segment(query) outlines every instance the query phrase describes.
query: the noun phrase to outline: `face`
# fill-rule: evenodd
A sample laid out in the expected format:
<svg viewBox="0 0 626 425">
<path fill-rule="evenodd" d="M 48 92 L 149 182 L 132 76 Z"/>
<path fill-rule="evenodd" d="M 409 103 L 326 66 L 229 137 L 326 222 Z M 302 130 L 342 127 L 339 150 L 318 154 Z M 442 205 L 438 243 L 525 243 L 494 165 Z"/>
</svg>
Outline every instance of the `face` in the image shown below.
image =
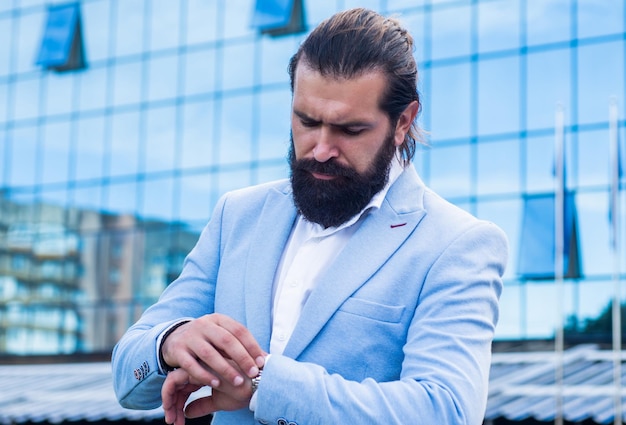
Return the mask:
<svg viewBox="0 0 626 425">
<path fill-rule="evenodd" d="M 362 210 L 376 193 L 386 184 L 390 162 L 397 148 L 403 141 L 418 108 L 409 106 L 394 125 L 378 106 L 385 87 L 385 76 L 379 72 L 372 72 L 353 79 L 338 79 L 326 77 L 301 64 L 297 68 L 294 84 L 292 112 L 292 144 L 290 153 L 291 177 L 296 206 L 307 219 L 327 227 L 340 225 Z"/>
</svg>

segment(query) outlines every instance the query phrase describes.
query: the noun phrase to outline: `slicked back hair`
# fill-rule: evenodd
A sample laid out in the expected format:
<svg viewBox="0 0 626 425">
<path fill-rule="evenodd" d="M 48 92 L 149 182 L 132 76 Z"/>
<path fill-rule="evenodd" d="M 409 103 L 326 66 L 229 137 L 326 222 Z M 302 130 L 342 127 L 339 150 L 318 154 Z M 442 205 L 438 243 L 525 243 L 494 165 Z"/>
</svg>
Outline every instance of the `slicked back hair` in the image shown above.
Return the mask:
<svg viewBox="0 0 626 425">
<path fill-rule="evenodd" d="M 288 70 L 293 94 L 297 66 L 303 64 L 326 77 L 341 79 L 349 79 L 359 77 L 368 72 L 380 71 L 387 77 L 387 86 L 378 106 L 388 115 L 391 125 L 395 127 L 401 114 L 412 101 L 417 101 L 421 108 L 417 87 L 417 67 L 413 54 L 413 39 L 395 18 L 386 18 L 375 12 L 364 8 L 356 8 L 337 13 L 318 25 L 308 36 L 291 59 Z M 412 124 L 399 150 L 406 164 L 411 161 L 415 153 L 416 143 L 423 141 L 416 120 Z"/>
</svg>

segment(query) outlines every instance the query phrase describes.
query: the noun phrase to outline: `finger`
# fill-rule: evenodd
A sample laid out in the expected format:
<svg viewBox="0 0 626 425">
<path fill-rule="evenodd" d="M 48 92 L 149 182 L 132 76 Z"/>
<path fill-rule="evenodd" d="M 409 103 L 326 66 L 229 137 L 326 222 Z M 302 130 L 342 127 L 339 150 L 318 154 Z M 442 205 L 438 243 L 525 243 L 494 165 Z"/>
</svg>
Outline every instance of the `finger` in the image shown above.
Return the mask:
<svg viewBox="0 0 626 425">
<path fill-rule="evenodd" d="M 188 376 L 186 372 L 182 370 L 176 370 L 169 373 L 162 387 L 161 393 L 163 409 L 165 414 L 165 422 L 168 424 L 174 424 L 177 420 L 180 412 L 182 415 L 182 408 L 180 407 L 179 396 L 179 390 L 186 386 Z"/>
<path fill-rule="evenodd" d="M 217 349 L 221 350 L 225 356 L 233 360 L 242 371 L 250 378 L 257 376 L 260 368 L 264 366 L 264 359 L 265 353 L 258 344 L 253 335 L 243 325 L 227 316 L 220 315 L 216 315 L 217 322 L 218 326 L 228 332 L 225 334 L 217 334 L 218 339 L 214 343 Z"/>
<path fill-rule="evenodd" d="M 182 361 L 181 368 L 186 370 L 198 381 L 215 388 L 221 386 L 225 382 L 237 386 L 243 384 L 245 375 L 240 371 L 236 363 L 232 362 L 226 357 L 209 341 L 196 341 L 190 345 L 190 350 L 198 357 L 188 358 Z"/>
<path fill-rule="evenodd" d="M 204 384 L 213 387 L 219 387 L 221 379 L 226 380 L 234 385 L 241 385 L 244 381 L 243 377 L 250 373 L 258 374 L 258 369 L 251 369 L 250 363 L 254 367 L 253 360 L 248 360 L 246 371 L 242 374 L 236 363 L 233 367 L 225 360 L 232 355 L 241 358 L 247 356 L 246 350 L 243 346 L 231 332 L 220 325 L 220 315 L 205 315 L 178 328 L 164 341 L 162 348 L 164 358 L 168 364 L 184 369 Z M 244 334 L 249 333 L 243 326 L 231 319 L 226 320 L 231 328 L 239 326 Z"/>
<path fill-rule="evenodd" d="M 163 409 L 165 414 L 165 422 L 169 424 L 184 424 L 184 416 L 183 412 L 185 404 L 191 393 L 199 389 L 202 386 L 188 381 L 189 377 L 187 373 L 182 369 L 178 369 L 169 373 L 162 387 L 161 393 Z"/>
<path fill-rule="evenodd" d="M 188 374 L 190 382 L 202 386 L 207 385 L 215 388 L 222 385 L 223 376 L 226 376 L 225 380 L 232 383 L 241 381 L 241 372 L 238 371 L 235 364 L 230 365 L 224 357 L 209 343 L 204 341 L 194 342 L 194 343 L 179 354 L 180 359 L 180 364 L 178 370 L 183 370 Z M 216 373 L 213 368 L 221 368 L 221 374 Z M 200 361 L 199 356 L 205 359 Z M 240 379 L 235 381 L 236 376 Z"/>
<path fill-rule="evenodd" d="M 187 405 L 184 411 L 185 417 L 190 419 L 202 417 L 216 412 L 218 410 L 215 406 L 213 396 L 208 396 L 197 399 Z"/>
</svg>

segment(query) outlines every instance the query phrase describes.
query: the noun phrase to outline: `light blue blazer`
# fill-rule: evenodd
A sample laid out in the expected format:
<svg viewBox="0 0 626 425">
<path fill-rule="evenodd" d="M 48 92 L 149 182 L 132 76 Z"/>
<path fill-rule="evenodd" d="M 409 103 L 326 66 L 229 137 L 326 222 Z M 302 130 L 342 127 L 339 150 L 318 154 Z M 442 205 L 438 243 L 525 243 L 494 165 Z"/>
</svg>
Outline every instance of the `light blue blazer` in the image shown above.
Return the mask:
<svg viewBox="0 0 626 425">
<path fill-rule="evenodd" d="M 493 223 L 481 221 L 449 203 L 426 188 L 412 166 L 407 168 L 391 187 L 380 209 L 371 212 L 328 270 L 320 278 L 282 355 L 273 355 L 265 369 L 259 388 L 257 411 L 217 412 L 213 424 L 241 425 L 262 423 L 277 424 L 324 425 L 332 423 L 422 425 L 482 424 L 486 403 L 492 339 L 498 316 L 498 301 L 502 287 L 501 279 L 507 259 L 507 238 Z M 285 180 L 231 192 L 222 197 L 194 249 L 189 254 L 180 277 L 165 289 L 160 299 L 128 331 L 114 349 L 112 361 L 115 391 L 123 407 L 145 409 L 160 406 L 160 389 L 165 377 L 159 372 L 156 339 L 167 326 L 183 317 L 195 317 L 214 312 L 224 313 L 246 325 L 266 351 L 270 347 L 272 287 L 277 266 L 296 217 L 289 181 Z"/>
</svg>

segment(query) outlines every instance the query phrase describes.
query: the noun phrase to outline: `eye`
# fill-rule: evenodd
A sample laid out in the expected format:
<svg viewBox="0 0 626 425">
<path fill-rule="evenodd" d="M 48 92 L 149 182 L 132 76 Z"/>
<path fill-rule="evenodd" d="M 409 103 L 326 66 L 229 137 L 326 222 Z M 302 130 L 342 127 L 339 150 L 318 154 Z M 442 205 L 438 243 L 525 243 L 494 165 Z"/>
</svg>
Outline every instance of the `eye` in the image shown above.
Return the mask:
<svg viewBox="0 0 626 425">
<path fill-rule="evenodd" d="M 351 136 L 356 136 L 362 133 L 363 131 L 363 129 L 357 129 L 343 128 L 344 135 L 345 134 Z"/>
<path fill-rule="evenodd" d="M 315 127 L 320 124 L 319 123 L 319 122 L 311 120 L 309 120 L 301 119 L 300 121 L 302 126 L 310 128 Z"/>
</svg>

